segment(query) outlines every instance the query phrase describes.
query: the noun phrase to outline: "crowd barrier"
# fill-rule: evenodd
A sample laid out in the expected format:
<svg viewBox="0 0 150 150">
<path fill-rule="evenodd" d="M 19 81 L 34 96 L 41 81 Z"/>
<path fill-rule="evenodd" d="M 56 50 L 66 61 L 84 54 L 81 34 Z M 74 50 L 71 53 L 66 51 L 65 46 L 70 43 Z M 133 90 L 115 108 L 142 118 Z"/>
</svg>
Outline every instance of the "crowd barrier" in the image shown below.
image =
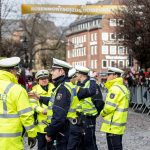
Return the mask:
<svg viewBox="0 0 150 150">
<path fill-rule="evenodd" d="M 148 87 L 139 85 L 135 86 L 133 86 L 129 88 L 131 95 L 131 101 L 129 101 L 133 104 L 132 108 L 134 111 L 134 109 L 138 110 L 137 109 L 141 111 L 143 113 L 145 113 L 146 110 L 148 110 L 147 115 L 149 115 L 150 113 L 150 92 L 148 91 Z"/>
</svg>

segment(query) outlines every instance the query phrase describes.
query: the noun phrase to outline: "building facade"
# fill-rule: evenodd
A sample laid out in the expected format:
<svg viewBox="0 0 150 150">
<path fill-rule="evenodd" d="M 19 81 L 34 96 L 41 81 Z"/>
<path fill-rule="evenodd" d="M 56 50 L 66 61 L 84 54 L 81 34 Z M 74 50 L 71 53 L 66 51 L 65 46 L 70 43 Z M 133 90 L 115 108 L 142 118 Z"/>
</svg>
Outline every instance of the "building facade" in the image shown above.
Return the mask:
<svg viewBox="0 0 150 150">
<path fill-rule="evenodd" d="M 106 71 L 107 67 L 110 66 L 118 67 L 123 68 L 127 68 L 129 65 L 128 55 L 128 51 L 127 48 L 122 45 L 122 40 L 123 42 L 124 38 L 121 34 L 116 34 L 116 28 L 118 27 L 122 27 L 124 26 L 124 22 L 122 19 L 116 18 L 112 15 L 101 15 L 103 16 L 98 16 L 82 17 L 71 24 L 67 33 L 67 45 L 66 60 L 74 66 L 76 65 L 80 65 L 88 67 L 99 72 L 103 72 Z M 116 0 L 102 0 L 97 3 L 100 5 L 105 4 L 109 4 L 120 5 L 120 1 Z"/>
</svg>

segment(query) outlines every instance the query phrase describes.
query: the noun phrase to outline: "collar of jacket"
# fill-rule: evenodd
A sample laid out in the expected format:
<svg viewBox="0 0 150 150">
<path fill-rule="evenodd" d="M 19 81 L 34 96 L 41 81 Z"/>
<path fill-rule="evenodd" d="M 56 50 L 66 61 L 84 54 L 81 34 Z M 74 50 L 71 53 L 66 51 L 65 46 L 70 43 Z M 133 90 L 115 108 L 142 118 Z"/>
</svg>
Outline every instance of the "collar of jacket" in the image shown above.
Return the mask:
<svg viewBox="0 0 150 150">
<path fill-rule="evenodd" d="M 0 70 L 0 80 L 3 80 L 12 82 L 16 84 L 18 84 L 18 80 L 17 79 L 12 73 L 8 72 L 9 71 Z"/>
<path fill-rule="evenodd" d="M 123 84 L 123 78 L 121 77 L 117 78 L 112 80 L 110 80 L 105 83 L 105 87 L 108 89 L 109 89 L 115 84 Z"/>
<path fill-rule="evenodd" d="M 65 76 L 61 76 L 57 78 L 54 80 L 54 84 L 56 88 L 57 87 L 62 83 L 67 82 L 69 82 L 69 79 Z"/>
<path fill-rule="evenodd" d="M 48 88 L 49 84 L 45 86 L 40 85 L 43 90 L 47 92 L 48 92 Z"/>
</svg>

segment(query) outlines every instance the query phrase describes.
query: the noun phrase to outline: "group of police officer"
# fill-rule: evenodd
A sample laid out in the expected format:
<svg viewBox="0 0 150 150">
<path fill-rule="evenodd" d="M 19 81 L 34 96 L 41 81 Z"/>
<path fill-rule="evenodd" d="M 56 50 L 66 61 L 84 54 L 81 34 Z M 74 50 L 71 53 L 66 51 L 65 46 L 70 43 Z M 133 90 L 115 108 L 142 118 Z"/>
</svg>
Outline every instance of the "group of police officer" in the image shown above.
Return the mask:
<svg viewBox="0 0 150 150">
<path fill-rule="evenodd" d="M 19 67 L 20 58 L 17 57 L 7 58 L 0 60 L 0 150 L 19 150 L 23 149 L 22 136 L 23 126 L 28 136 L 28 144 L 31 148 L 35 146 L 37 136 L 38 144 L 38 150 L 52 150 L 55 148 L 58 150 L 98 150 L 96 143 L 95 129 L 96 125 L 96 119 L 100 114 L 103 118 L 103 121 L 101 131 L 106 132 L 107 141 L 109 150 L 122 150 L 122 135 L 124 134 L 128 111 L 129 97 L 129 93 L 123 82 L 121 75 L 124 72 L 118 68 L 110 67 L 107 73 L 107 81 L 105 85 L 108 90 L 108 93 L 104 104 L 101 91 L 95 80 L 97 73 L 91 73 L 88 68 L 81 66 L 75 66 L 75 69 L 67 62 L 53 58 L 53 63 L 51 71 L 52 79 L 52 84 L 49 80 L 49 72 L 46 70 L 41 70 L 37 72 L 35 76 L 38 84 L 33 87 L 31 92 L 27 94 L 26 90 L 19 85 L 16 78 Z"/>
</svg>

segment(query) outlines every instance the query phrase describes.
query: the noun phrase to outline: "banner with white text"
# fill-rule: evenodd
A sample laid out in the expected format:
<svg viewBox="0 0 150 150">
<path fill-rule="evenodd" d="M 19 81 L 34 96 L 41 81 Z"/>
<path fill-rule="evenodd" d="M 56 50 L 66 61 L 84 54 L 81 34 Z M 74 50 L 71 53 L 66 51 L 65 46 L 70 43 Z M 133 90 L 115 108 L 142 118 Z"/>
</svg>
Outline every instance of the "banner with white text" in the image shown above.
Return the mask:
<svg viewBox="0 0 150 150">
<path fill-rule="evenodd" d="M 119 9 L 119 10 L 125 8 L 125 6 L 123 5 L 57 5 L 41 4 L 22 4 L 21 8 L 22 10 L 22 14 L 26 14 L 39 13 L 60 13 L 67 14 L 84 15 L 98 15 L 113 14 L 114 12 L 115 11 Z"/>
</svg>

